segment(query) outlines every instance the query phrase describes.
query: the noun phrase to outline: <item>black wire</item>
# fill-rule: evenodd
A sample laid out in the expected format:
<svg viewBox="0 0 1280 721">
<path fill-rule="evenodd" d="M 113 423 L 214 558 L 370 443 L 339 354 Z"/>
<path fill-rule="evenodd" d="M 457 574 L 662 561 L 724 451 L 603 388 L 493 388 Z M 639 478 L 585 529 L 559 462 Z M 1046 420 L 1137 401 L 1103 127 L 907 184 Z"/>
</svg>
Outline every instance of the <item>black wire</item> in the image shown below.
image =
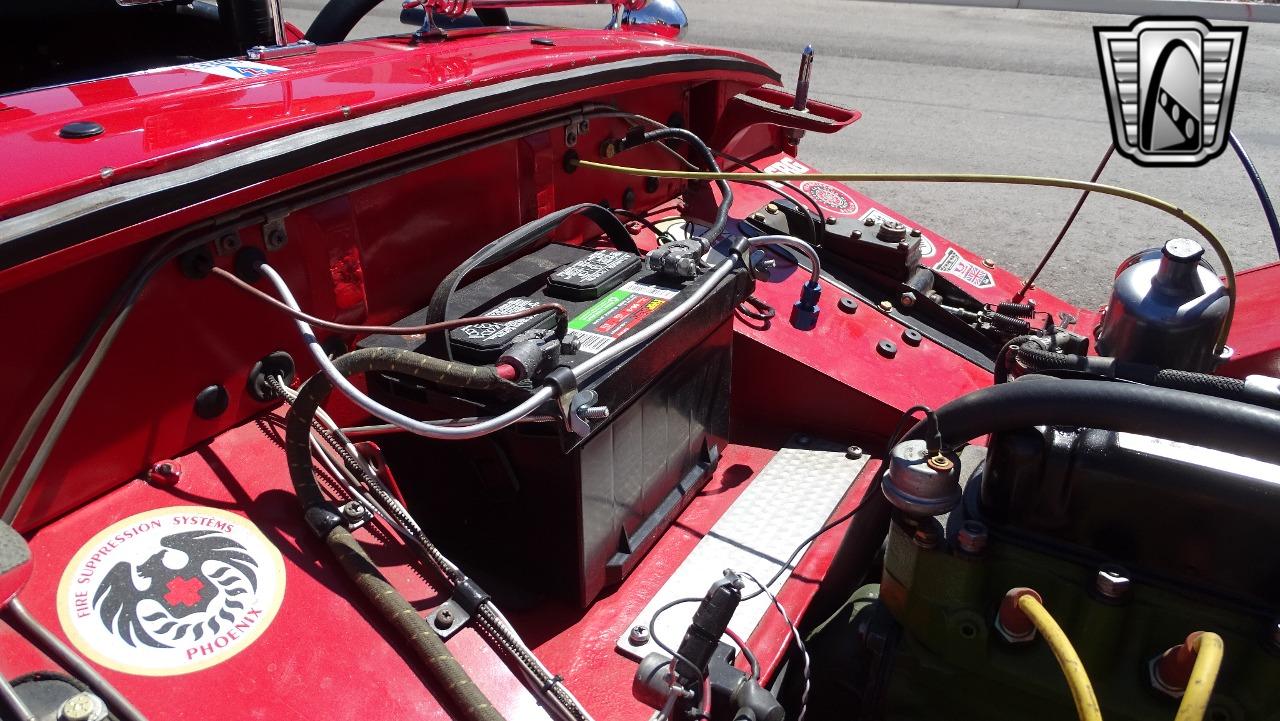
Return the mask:
<svg viewBox="0 0 1280 721">
<path fill-rule="evenodd" d="M 1277 213 L 1258 170 L 1233 132 L 1229 132 L 1228 137 L 1230 142 L 1252 183 L 1262 206 L 1278 253 L 1280 253 L 1280 221 L 1277 217 Z"/>
<path fill-rule="evenodd" d="M 657 609 L 652 616 L 650 622 L 650 639 L 661 649 L 671 655 L 673 659 L 682 663 L 695 674 L 697 684 L 701 684 L 703 677 L 701 670 L 685 657 L 662 641 L 657 634 L 657 623 L 660 615 L 680 604 L 702 602 L 702 597 L 687 597 L 672 601 Z"/>
<path fill-rule="evenodd" d="M 662 235 L 661 229 L 645 215 L 629 210 L 616 208 L 612 211 L 618 215 L 622 216 L 629 221 L 639 222 L 656 235 L 658 236 Z"/>
<path fill-rule="evenodd" d="M 791 183 L 786 181 L 772 181 L 795 192 L 804 199 L 812 206 L 819 218 L 821 226 L 825 227 L 828 223 L 825 213 L 820 205 L 810 194 Z M 766 174 L 758 166 L 750 162 L 721 151 L 713 150 L 715 154 L 722 158 L 759 174 Z M 775 188 L 765 183 L 765 187 L 785 198 L 791 200 L 795 199 L 782 193 Z M 815 232 L 811 242 L 817 243 L 821 241 L 815 227 Z"/>
<path fill-rule="evenodd" d="M 628 141 L 620 145 L 622 150 L 627 150 L 643 144 L 671 139 L 680 140 L 689 144 L 698 151 L 707 167 L 714 173 L 720 173 L 721 169 L 716 161 L 714 152 L 697 134 L 682 128 L 666 127 L 643 133 L 636 141 Z M 716 217 L 705 235 L 706 242 L 713 243 L 720 237 L 728 223 L 728 215 L 733 202 L 733 192 L 727 181 L 720 179 L 714 181 L 721 193 L 721 200 L 717 207 Z"/>
</svg>

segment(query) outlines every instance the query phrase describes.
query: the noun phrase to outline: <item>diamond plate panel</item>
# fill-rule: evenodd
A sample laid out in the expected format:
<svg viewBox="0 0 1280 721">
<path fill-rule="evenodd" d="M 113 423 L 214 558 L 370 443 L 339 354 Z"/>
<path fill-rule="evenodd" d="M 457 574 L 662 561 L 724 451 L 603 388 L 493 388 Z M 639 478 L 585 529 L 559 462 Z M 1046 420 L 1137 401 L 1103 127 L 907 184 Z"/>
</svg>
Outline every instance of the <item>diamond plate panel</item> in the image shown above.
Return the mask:
<svg viewBox="0 0 1280 721">
<path fill-rule="evenodd" d="M 851 460 L 845 456 L 845 446 L 825 441 L 810 441 L 802 446 L 793 438 L 764 468 L 699 543 L 618 639 L 617 646 L 622 653 L 637 660 L 660 648 L 651 640 L 641 646 L 633 646 L 628 639 L 630 629 L 638 625 L 649 626 L 652 615 L 660 607 L 679 598 L 701 598 L 726 569 L 749 572 L 764 583 L 777 572 L 798 544 L 820 528 L 830 517 L 868 459 Z M 673 649 L 679 644 L 698 604 L 687 602 L 662 613 L 656 629 L 649 629 Z M 749 637 L 771 604 L 764 594 L 741 604 L 729 627 L 745 638 Z M 772 588 L 776 592 L 790 575 L 790 568 Z"/>
</svg>

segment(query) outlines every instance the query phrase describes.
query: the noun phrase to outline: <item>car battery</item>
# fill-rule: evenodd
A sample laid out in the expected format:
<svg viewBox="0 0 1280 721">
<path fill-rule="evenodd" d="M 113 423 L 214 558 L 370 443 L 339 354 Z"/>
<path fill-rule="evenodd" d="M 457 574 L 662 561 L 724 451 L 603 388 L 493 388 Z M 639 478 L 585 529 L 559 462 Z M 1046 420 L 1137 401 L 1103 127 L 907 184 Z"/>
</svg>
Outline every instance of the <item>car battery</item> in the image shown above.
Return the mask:
<svg viewBox="0 0 1280 721">
<path fill-rule="evenodd" d="M 610 417 L 594 422 L 585 438 L 568 429 L 549 404 L 540 421 L 519 424 L 471 441 L 435 441 L 402 434 L 378 439 L 411 507 L 428 533 L 495 593 L 504 587 L 566 597 L 585 606 L 607 587 L 622 580 L 705 483 L 716 466 L 728 432 L 733 309 L 748 293 L 750 278 L 742 271 L 733 273 L 666 330 L 579 382 L 581 391 L 594 391 Z M 572 368 L 667 315 L 710 276 L 677 282 L 649 272 L 638 255 L 552 243 L 492 271 L 453 294 L 449 317 L 507 314 L 539 304 L 556 302 L 568 309 L 568 337 L 578 345 L 576 352 L 560 356 L 560 364 Z M 368 378 L 370 394 L 393 408 L 422 419 L 489 415 L 511 406 L 484 398 L 463 398 L 412 378 L 383 373 Z M 468 326 L 449 332 L 452 357 L 475 364 L 492 364 L 515 337 L 530 330 L 557 327 L 556 313 Z M 423 352 L 440 351 L 421 337 L 381 336 L 366 337 L 359 345 L 401 347 Z M 399 325 L 421 325 L 426 308 L 400 321 Z"/>
</svg>

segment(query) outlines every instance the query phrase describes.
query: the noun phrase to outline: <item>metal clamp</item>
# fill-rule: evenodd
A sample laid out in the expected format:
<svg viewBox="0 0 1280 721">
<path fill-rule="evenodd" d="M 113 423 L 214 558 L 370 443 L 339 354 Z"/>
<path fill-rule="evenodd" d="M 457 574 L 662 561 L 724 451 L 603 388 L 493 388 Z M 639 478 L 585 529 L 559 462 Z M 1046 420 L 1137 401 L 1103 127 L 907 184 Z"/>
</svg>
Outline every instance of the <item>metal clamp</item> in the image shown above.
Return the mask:
<svg viewBox="0 0 1280 721">
<path fill-rule="evenodd" d="M 264 247 L 269 253 L 278 250 L 288 243 L 288 238 L 287 231 L 285 225 L 285 216 L 273 218 L 269 218 L 262 226 L 262 232 Z"/>
</svg>

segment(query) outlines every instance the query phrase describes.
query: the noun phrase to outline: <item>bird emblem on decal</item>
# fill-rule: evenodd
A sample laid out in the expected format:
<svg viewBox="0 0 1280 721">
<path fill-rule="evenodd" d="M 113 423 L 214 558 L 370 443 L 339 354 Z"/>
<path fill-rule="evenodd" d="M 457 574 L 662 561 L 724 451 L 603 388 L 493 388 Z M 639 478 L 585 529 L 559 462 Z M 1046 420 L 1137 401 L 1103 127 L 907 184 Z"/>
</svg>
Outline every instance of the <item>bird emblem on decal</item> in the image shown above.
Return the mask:
<svg viewBox="0 0 1280 721">
<path fill-rule="evenodd" d="M 93 607 L 106 628 L 130 646 L 141 644 L 155 648 L 171 648 L 174 643 L 184 640 L 198 640 L 208 633 L 218 633 L 223 626 L 234 621 L 237 611 L 245 607 L 243 596 L 257 591 L 257 563 L 241 544 L 220 531 L 196 530 L 167 535 L 159 541 L 162 549 L 135 566 L 127 562 L 117 563 L 105 576 L 93 596 Z"/>
</svg>

